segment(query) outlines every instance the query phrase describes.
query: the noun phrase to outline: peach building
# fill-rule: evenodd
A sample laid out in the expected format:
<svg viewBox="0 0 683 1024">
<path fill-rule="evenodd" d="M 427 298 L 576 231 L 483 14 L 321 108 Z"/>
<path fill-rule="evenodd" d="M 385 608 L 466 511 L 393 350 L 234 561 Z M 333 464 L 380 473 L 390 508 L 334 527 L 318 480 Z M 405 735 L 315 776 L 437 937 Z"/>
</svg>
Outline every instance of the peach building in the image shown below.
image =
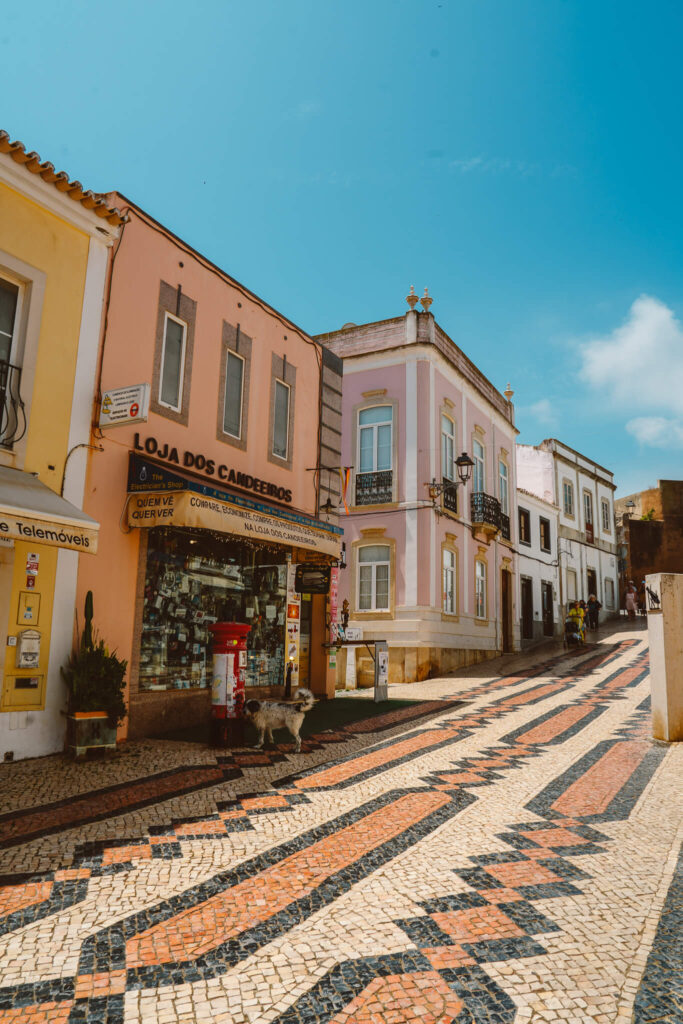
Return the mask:
<svg viewBox="0 0 683 1024">
<path fill-rule="evenodd" d="M 131 737 L 156 734 L 209 719 L 211 664 L 210 626 L 218 620 L 249 624 L 246 666 L 247 695 L 282 693 L 287 663 L 292 662 L 294 684 L 307 684 L 320 695 L 334 695 L 334 675 L 326 649 L 327 596 L 297 592 L 295 581 L 297 563 L 334 567 L 340 553 L 340 528 L 321 518 L 320 444 L 334 445 L 333 419 L 341 390 L 340 361 L 281 314 L 191 248 L 123 196 L 108 197 L 124 212 L 126 223 L 114 253 L 99 374 L 99 425 L 94 433 L 102 450 L 91 455 L 83 508 L 101 524 L 99 556 L 79 568 L 79 607 L 88 588 L 94 592 L 95 621 L 106 641 L 128 660 L 129 716 L 123 732 Z"/>
<path fill-rule="evenodd" d="M 450 671 L 519 647 L 515 495 L 515 431 L 511 392 L 501 395 L 435 321 L 429 310 L 431 299 L 425 295 L 423 313 L 414 309 L 417 298 L 413 293 L 407 298 L 411 308 L 404 316 L 359 326 L 353 324 L 316 338 L 344 361 L 342 465 L 352 468 L 346 498 L 350 514 L 344 521 L 348 567 L 340 575 L 340 600 L 349 600 L 349 626 L 359 640 L 385 639 L 389 646 L 389 682 L 409 682 Z M 342 650 L 338 659 L 338 686 L 372 685 L 373 661 L 360 647 Z M 458 454 L 467 453 L 474 464 L 467 485 L 458 484 Z"/>
</svg>

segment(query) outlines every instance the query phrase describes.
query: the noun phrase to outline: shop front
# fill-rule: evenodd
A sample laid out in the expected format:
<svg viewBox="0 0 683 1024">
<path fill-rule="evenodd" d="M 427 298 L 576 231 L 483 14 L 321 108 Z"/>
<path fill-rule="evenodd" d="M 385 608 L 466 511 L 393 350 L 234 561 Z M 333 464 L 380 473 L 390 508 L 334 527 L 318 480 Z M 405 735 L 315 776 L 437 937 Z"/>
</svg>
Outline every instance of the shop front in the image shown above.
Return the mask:
<svg viewBox="0 0 683 1024">
<path fill-rule="evenodd" d="M 341 530 L 319 520 L 226 491 L 176 473 L 140 456 L 130 455 L 127 515 L 129 527 L 141 530 L 139 589 L 136 612 L 137 624 L 131 683 L 129 736 L 151 735 L 208 721 L 212 675 L 211 626 L 219 622 L 249 625 L 247 640 L 246 685 L 249 696 L 282 695 L 289 664 L 293 685 L 315 685 L 311 643 L 322 647 L 326 631 L 326 598 L 296 592 L 296 565 L 303 561 L 329 565 L 339 558 Z"/>
</svg>

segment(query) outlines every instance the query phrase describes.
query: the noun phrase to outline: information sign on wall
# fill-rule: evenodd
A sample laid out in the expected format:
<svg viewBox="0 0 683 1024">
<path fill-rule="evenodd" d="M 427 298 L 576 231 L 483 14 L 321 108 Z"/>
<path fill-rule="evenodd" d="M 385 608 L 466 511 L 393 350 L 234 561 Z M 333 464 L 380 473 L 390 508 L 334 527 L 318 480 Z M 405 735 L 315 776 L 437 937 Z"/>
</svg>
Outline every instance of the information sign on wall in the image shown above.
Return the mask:
<svg viewBox="0 0 683 1024">
<path fill-rule="evenodd" d="M 141 384 L 109 390 L 104 393 L 100 412 L 99 425 L 102 428 L 148 421 L 150 394 L 150 384 Z"/>
</svg>

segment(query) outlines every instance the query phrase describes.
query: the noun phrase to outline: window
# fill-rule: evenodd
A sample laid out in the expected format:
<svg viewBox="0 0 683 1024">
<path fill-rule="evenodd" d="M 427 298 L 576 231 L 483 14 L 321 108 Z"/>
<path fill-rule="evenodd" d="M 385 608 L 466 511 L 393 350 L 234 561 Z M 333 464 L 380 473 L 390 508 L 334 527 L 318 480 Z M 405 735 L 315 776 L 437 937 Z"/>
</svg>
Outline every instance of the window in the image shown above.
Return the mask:
<svg viewBox="0 0 683 1024">
<path fill-rule="evenodd" d="M 442 557 L 442 584 L 443 588 L 442 605 L 443 612 L 450 615 L 456 615 L 456 556 L 454 551 L 444 547 Z"/>
<path fill-rule="evenodd" d="M 593 524 L 592 496 L 588 491 L 584 491 L 583 497 L 584 509 L 584 519 L 586 524 Z"/>
<path fill-rule="evenodd" d="M 577 600 L 577 575 L 575 570 L 567 569 L 567 598 L 569 602 Z"/>
<path fill-rule="evenodd" d="M 568 481 L 563 481 L 563 500 L 564 512 L 566 516 L 573 517 L 574 515 L 574 498 L 573 485 Z"/>
<path fill-rule="evenodd" d="M 472 482 L 472 492 L 477 494 L 485 491 L 485 475 L 484 448 L 480 441 L 473 439 L 473 458 L 474 464 Z"/>
<path fill-rule="evenodd" d="M 228 350 L 226 365 L 224 403 L 223 428 L 224 432 L 238 439 L 241 438 L 242 426 L 242 416 L 244 373 L 244 358 Z"/>
<path fill-rule="evenodd" d="M 486 564 L 479 560 L 475 562 L 475 616 L 480 619 L 486 619 L 487 615 L 487 593 Z"/>
<path fill-rule="evenodd" d="M 359 411 L 359 473 L 379 472 L 391 470 L 392 466 L 392 406 L 379 406 Z"/>
<path fill-rule="evenodd" d="M 551 552 L 551 544 L 550 521 L 543 517 L 539 517 L 540 537 L 540 545 L 542 550 L 546 552 Z"/>
<path fill-rule="evenodd" d="M 442 459 L 442 474 L 443 478 L 453 481 L 455 478 L 455 466 L 454 462 L 455 456 L 455 423 L 447 416 L 442 414 L 441 421 Z"/>
<path fill-rule="evenodd" d="M 389 599 L 390 549 L 389 545 L 367 545 L 358 549 L 358 607 L 360 611 L 388 611 L 390 607 Z"/>
<path fill-rule="evenodd" d="M 8 363 L 12 361 L 14 335 L 17 318 L 17 310 L 19 302 L 19 287 L 8 280 L 0 278 L 0 362 Z"/>
<path fill-rule="evenodd" d="M 185 358 L 186 324 L 166 312 L 164 326 L 164 335 L 160 381 L 159 403 L 176 411 L 180 411 L 182 404 L 182 386 Z"/>
<path fill-rule="evenodd" d="M 279 380 L 275 380 L 275 394 L 273 428 L 273 437 L 272 454 L 286 461 L 288 454 L 290 386 Z"/>
<path fill-rule="evenodd" d="M 605 601 L 607 609 L 614 609 L 615 605 L 615 594 L 614 581 L 610 578 L 605 578 Z"/>
<path fill-rule="evenodd" d="M 518 510 L 519 516 L 519 537 L 520 543 L 527 545 L 531 545 L 530 515 L 529 511 L 520 507 Z"/>
<path fill-rule="evenodd" d="M 501 459 L 499 462 L 499 497 L 502 513 L 507 516 L 509 515 L 509 503 L 508 480 L 508 468 L 506 463 Z"/>
<path fill-rule="evenodd" d="M 602 499 L 601 503 L 602 517 L 602 527 L 604 532 L 609 533 L 611 532 L 610 521 L 610 508 L 609 503 L 606 499 Z"/>
</svg>

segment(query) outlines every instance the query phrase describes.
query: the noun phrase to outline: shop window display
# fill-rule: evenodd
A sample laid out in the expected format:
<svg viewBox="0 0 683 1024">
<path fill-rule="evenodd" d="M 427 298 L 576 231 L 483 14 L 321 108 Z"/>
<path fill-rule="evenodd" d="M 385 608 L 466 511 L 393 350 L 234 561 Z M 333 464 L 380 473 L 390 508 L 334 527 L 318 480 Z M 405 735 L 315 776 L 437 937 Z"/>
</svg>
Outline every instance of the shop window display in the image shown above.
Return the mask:
<svg viewBox="0 0 683 1024">
<path fill-rule="evenodd" d="M 288 556 L 285 549 L 252 544 L 247 541 L 207 531 L 156 528 L 149 531 L 140 655 L 139 684 L 141 690 L 191 689 L 210 686 L 212 671 L 211 640 L 208 626 L 216 621 L 246 623 L 252 627 L 248 637 L 246 686 L 270 686 L 283 684 L 284 676 L 284 651 L 287 604 L 287 578 Z"/>
</svg>

